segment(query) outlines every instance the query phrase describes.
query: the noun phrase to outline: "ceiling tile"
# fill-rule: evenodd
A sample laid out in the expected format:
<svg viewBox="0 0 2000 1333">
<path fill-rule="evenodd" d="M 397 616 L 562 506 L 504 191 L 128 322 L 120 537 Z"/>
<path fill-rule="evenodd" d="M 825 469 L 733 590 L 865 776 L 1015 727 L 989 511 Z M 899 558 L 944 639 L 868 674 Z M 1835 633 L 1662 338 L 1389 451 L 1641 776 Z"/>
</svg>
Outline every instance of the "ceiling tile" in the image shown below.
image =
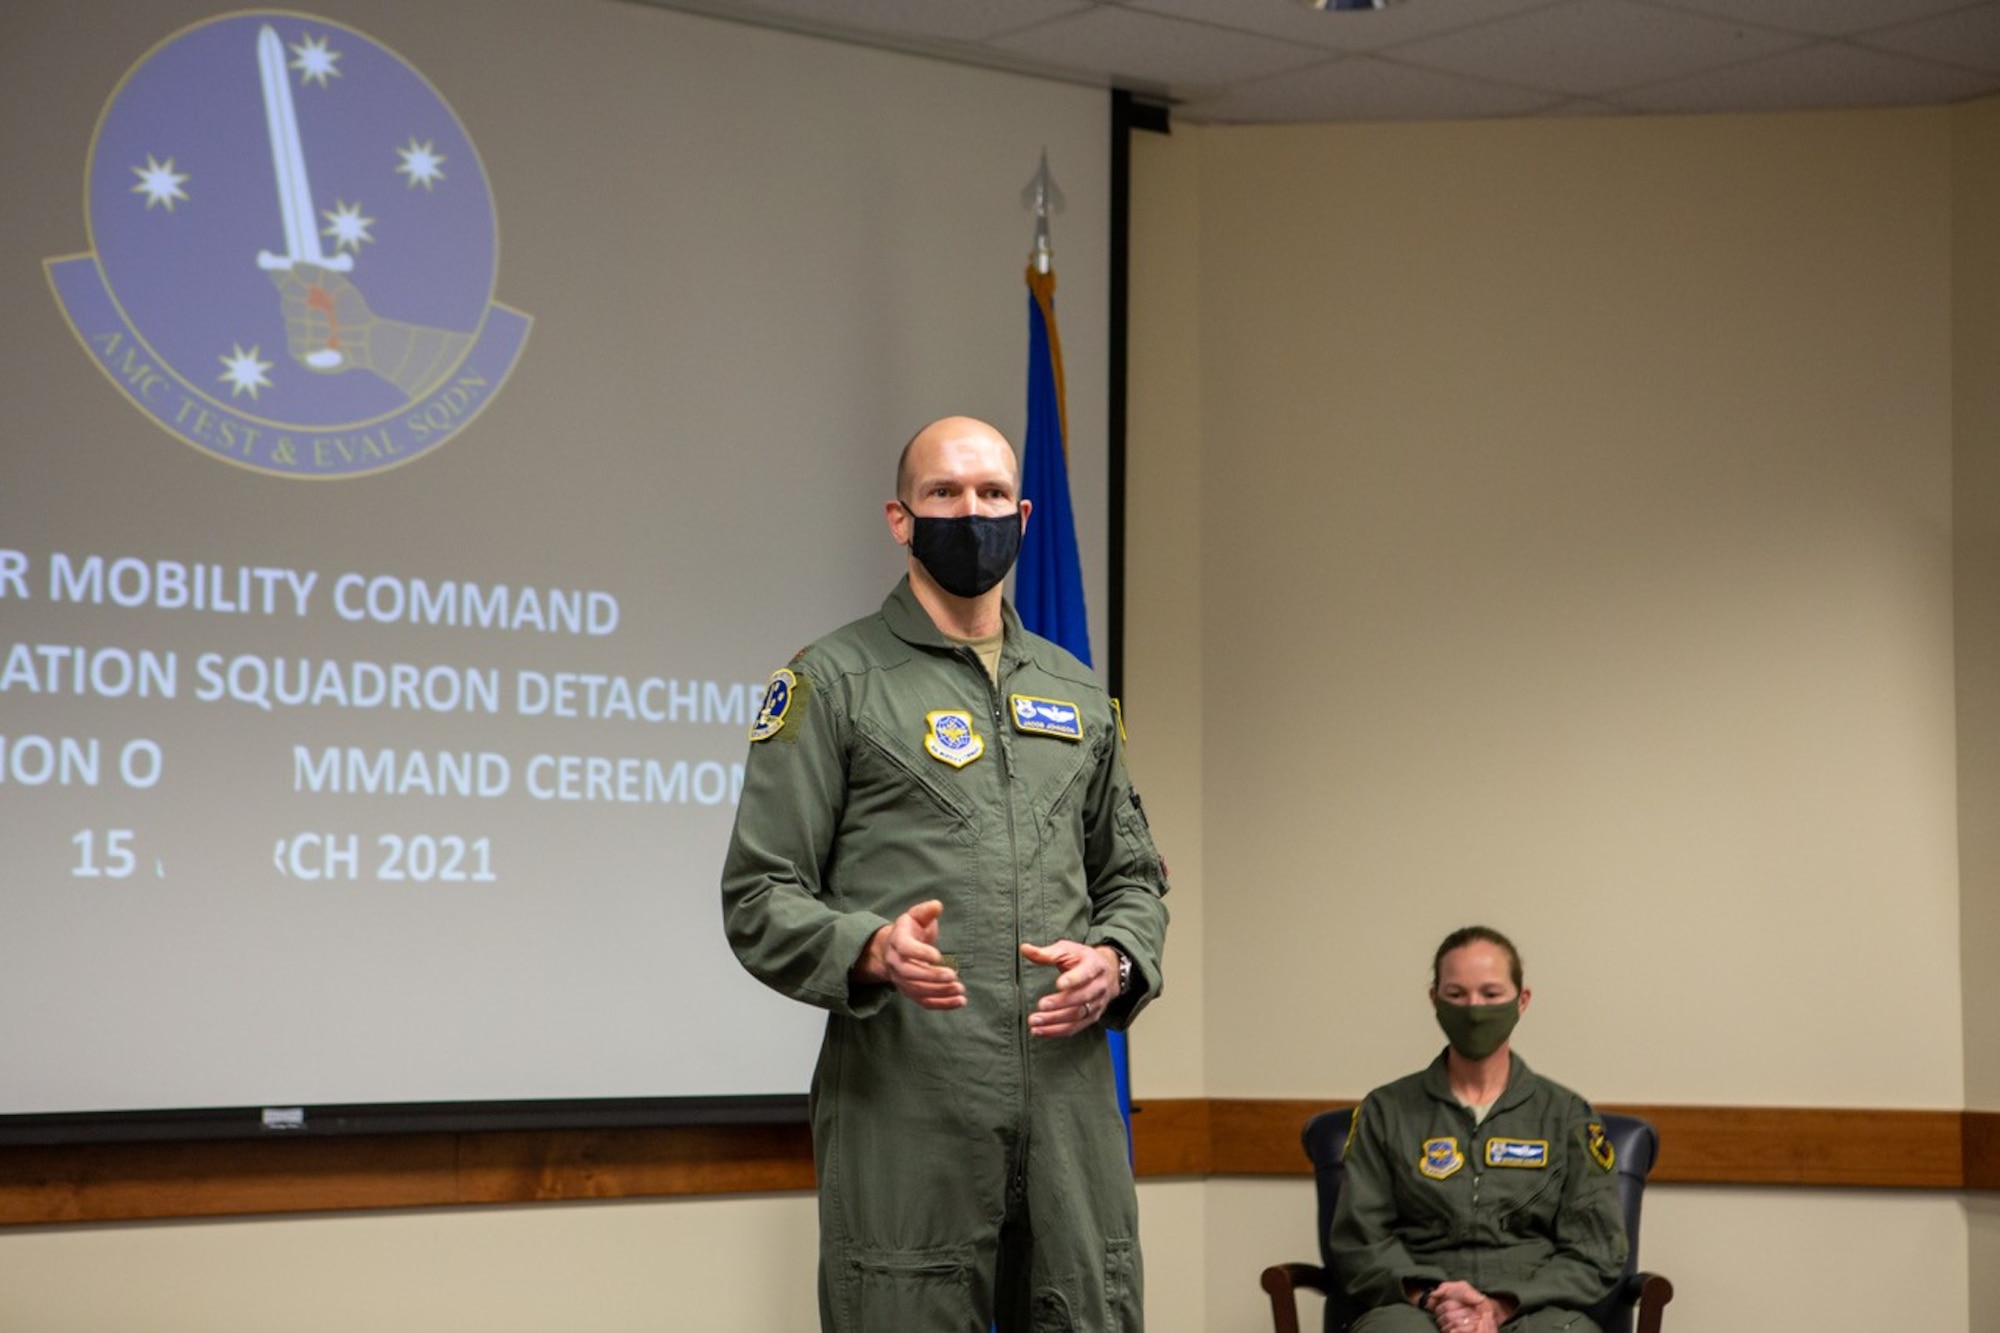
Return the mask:
<svg viewBox="0 0 2000 1333">
<path fill-rule="evenodd" d="M 1174 116 L 1196 122 L 1225 123 L 1288 123 L 1489 118 L 1535 114 L 1558 100 L 1541 93 L 1368 57 L 1340 59 L 1231 88 L 1222 94 L 1175 107 Z"/>
<path fill-rule="evenodd" d="M 1923 104 L 1969 97 L 2000 90 L 2000 78 L 1839 43 L 1828 43 L 1656 85 L 1608 98 L 1619 105 L 1652 112 L 1770 111 Z"/>
<path fill-rule="evenodd" d="M 694 0 L 688 4 L 675 6 L 741 17 L 752 22 L 767 21 L 777 26 L 806 27 L 823 32 L 873 33 L 940 40 L 975 42 L 1089 8 L 1093 0 L 980 0 L 976 3 L 962 3 L 955 0 L 737 0 L 706 4 Z"/>
<path fill-rule="evenodd" d="M 2000 0 L 1407 0 L 1380 12 L 1322 13 L 1291 0 L 625 0 L 1100 87 L 1115 86 L 1177 102 L 1188 119 L 1321 121 L 1603 114 L 1608 105 L 1622 111 L 1732 111 L 1945 102 L 1995 92 L 2000 72 Z M 1370 59 L 1334 74 L 1341 57 Z"/>
<path fill-rule="evenodd" d="M 1822 36 L 1842 36 L 1892 26 L 1967 6 L 1968 0 L 1653 0 L 1668 7 L 1735 20 L 1759 26 Z"/>
<path fill-rule="evenodd" d="M 1924 21 L 1870 34 L 1859 40 L 1862 45 L 1989 71 L 2000 71 L 2000 3 L 1963 10 Z"/>
<path fill-rule="evenodd" d="M 1174 91 L 1200 92 L 1244 80 L 1258 78 L 1324 59 L 1326 52 L 1298 44 L 1114 6 L 1103 6 L 989 41 L 990 47 L 1068 68 L 1103 71 L 1126 86 L 1143 85 Z"/>
<path fill-rule="evenodd" d="M 1410 0 L 1379 11 L 1322 11 L 1310 9 L 1298 0 L 1121 0 L 1127 7 L 1341 51 L 1356 52 L 1377 50 L 1557 2 L 1553 0 Z"/>
<path fill-rule="evenodd" d="M 1631 113 L 1607 103 L 1585 98 L 1573 98 L 1536 112 L 1535 117 L 1541 119 L 1627 115 Z"/>
<path fill-rule="evenodd" d="M 1771 54 L 1803 43 L 1806 39 L 1627 0 L 1569 0 L 1563 3 L 1397 48 L 1396 58 L 1461 73 L 1573 94 L 1593 95 L 1676 77 L 1721 64 Z"/>
</svg>

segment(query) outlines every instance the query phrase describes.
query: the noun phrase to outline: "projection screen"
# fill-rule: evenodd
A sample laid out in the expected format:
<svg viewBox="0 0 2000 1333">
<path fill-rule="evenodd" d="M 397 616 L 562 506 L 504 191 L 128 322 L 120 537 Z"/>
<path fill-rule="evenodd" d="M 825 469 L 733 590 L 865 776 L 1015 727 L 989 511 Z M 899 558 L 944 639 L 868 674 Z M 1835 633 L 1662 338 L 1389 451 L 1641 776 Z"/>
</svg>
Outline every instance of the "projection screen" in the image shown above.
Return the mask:
<svg viewBox="0 0 2000 1333">
<path fill-rule="evenodd" d="M 0 268 L 10 332 L 0 380 L 10 434 L 0 494 L 0 1137 L 315 1130 L 354 1122 L 323 1110 L 524 1107 L 583 1118 L 614 1104 L 724 1116 L 795 1106 L 808 1081 L 821 1019 L 748 979 L 722 941 L 716 883 L 750 725 L 768 674 L 808 640 L 877 606 L 903 568 L 880 517 L 901 441 L 943 412 L 983 415 L 1017 440 L 1025 417 L 1026 265 L 1033 220 L 1021 197 L 1044 149 L 1067 205 L 1054 219 L 1074 489 L 1096 641 L 1103 643 L 1107 93 L 607 0 L 326 1 L 310 12 L 234 10 L 163 0 L 30 0 L 0 14 Z"/>
</svg>

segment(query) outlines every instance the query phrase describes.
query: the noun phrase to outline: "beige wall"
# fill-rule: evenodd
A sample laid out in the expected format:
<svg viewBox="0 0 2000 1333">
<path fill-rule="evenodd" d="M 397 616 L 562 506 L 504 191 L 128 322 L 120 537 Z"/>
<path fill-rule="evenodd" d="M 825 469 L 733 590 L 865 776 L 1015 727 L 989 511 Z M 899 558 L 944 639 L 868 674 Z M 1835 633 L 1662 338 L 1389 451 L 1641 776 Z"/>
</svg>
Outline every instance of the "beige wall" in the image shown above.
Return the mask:
<svg viewBox="0 0 2000 1333">
<path fill-rule="evenodd" d="M 310 1333 L 619 1333 L 796 1332 L 818 1326 L 815 1285 L 816 1213 L 808 1194 L 666 1201 L 635 1201 L 101 1226 L 11 1228 L 0 1232 L 0 1328 L 10 1333 Z M 1149 1182 L 1140 1190 L 1153 1333 L 1202 1333 L 1206 1283 L 1202 1243 L 1205 1186 L 1197 1182 Z"/>
<path fill-rule="evenodd" d="M 1956 609 L 1959 727 L 1959 796 L 1967 1106 L 2000 1111 L 2000 1000 L 1994 993 L 2000 947 L 2000 732 L 2000 168 L 2000 98 L 1954 110 L 1955 452 Z"/>
<path fill-rule="evenodd" d="M 1137 147 L 1134 333 L 1165 345 L 1164 365 L 1135 360 L 1134 404 L 1168 393 L 1175 409 L 1133 429 L 1134 487 L 1150 466 L 1184 475 L 1188 412 L 1199 424 L 1204 1087 L 1210 1096 L 1345 1097 L 1410 1068 L 1438 1044 L 1421 997 L 1427 946 L 1452 925 L 1486 918 L 1518 934 L 1539 996 L 1519 1042 L 1527 1057 L 1604 1101 L 1934 1107 L 1964 1106 L 1952 531 L 1955 180 L 1994 156 L 1955 140 L 1951 113 L 1918 111 L 1761 118 L 1178 131 Z M 1767 1275 L 1846 1293 L 1816 1326 L 1968 1328 L 1969 1273 L 1993 1229 L 1952 1195 L 1657 1187 L 1650 1205 L 1645 1260 L 1680 1282 L 1679 1317 L 1707 1330 L 1791 1325 L 1793 1306 Z M 1215 1181 L 1206 1193 L 1207 1329 L 1259 1328 L 1258 1267 L 1311 1254 L 1310 1191 L 1297 1181 Z M 1164 538 L 1135 504 L 1134 543 Z M 1192 310 L 1194 333 L 1159 332 Z"/>
<path fill-rule="evenodd" d="M 1966 1205 L 1970 1242 L 1968 1254 L 1970 1323 L 1971 1329 L 1984 1330 L 2000 1325 L 2000 1199 L 1989 1193 L 1971 1196 Z"/>
<path fill-rule="evenodd" d="M 0 1327 L 25 1333 L 225 1333 L 283 1328 L 298 1333 L 423 1330 L 439 1333 L 610 1333 L 716 1329 L 799 1330 L 817 1325 L 812 1263 L 816 1218 L 810 1197 L 787 1196 L 655 1203 L 600 1203 L 125 1226 L 48 1228 L 0 1235 Z"/>
<path fill-rule="evenodd" d="M 1206 729 L 1201 724 L 1205 651 L 1203 573 L 1207 557 L 1202 468 L 1199 209 L 1197 164 L 1192 155 L 1156 151 L 1168 141 L 1141 134 L 1134 141 L 1131 210 L 1135 220 L 1134 291 L 1128 341 L 1133 389 L 1128 408 L 1128 569 L 1125 690 L 1132 767 L 1171 874 L 1168 989 L 1145 1016 L 1130 1045 L 1134 1086 L 1137 1097 L 1206 1097 L 1207 1020 L 1212 1001 L 1205 906 Z M 1154 1333 L 1206 1333 L 1216 1283 L 1242 1292 L 1246 1270 L 1215 1265 L 1211 1208 L 1215 1187 L 1197 1182 L 1142 1182 L 1140 1189 L 1150 1327 Z M 1248 1291 L 1255 1293 L 1256 1274 L 1268 1257 L 1247 1272 Z"/>
<path fill-rule="evenodd" d="M 2000 169 L 2000 98 L 1954 109 L 1954 497 L 1962 943 L 1966 1103 L 1969 1108 L 2000 1111 L 2000 1001 L 1995 995 L 2000 947 L 2000 777 Z M 2000 1327 L 2000 1203 L 1990 1194 L 1967 1202 L 1972 1328 Z"/>
<path fill-rule="evenodd" d="M 1235 1096 L 1358 1095 L 1437 1043 L 1422 993 L 1429 944 L 1454 925 L 1487 918 L 1518 934 L 1540 1002 L 1521 1039 L 1526 1052 L 1606 1100 L 1958 1107 L 1961 1100 L 1951 584 L 1950 148 L 1944 112 L 1893 114 L 1219 131 L 1189 138 L 1200 163 L 1207 877 L 1231 905 L 1209 916 L 1208 1086 Z M 1316 1062 L 1288 1059 L 1280 1013 L 1381 1011 L 1331 1032 Z M 1865 958 L 1867 1002 L 1827 1006 L 1849 960 Z"/>
<path fill-rule="evenodd" d="M 1167 991 L 1147 1012 L 1132 1054 L 1135 1088 L 1150 1097 L 1206 1096 L 1206 1020 L 1213 995 L 1206 964 L 1204 894 L 1205 727 L 1201 726 L 1207 608 L 1202 594 L 1207 551 L 1202 451 L 1198 218 L 1198 180 L 1192 155 L 1154 152 L 1158 137 L 1142 134 L 1135 139 L 1131 211 L 1143 241 L 1134 263 L 1135 290 L 1128 345 L 1132 384 L 1128 413 L 1127 596 L 1124 693 L 1131 766 L 1169 870 L 1171 915 Z"/>
</svg>

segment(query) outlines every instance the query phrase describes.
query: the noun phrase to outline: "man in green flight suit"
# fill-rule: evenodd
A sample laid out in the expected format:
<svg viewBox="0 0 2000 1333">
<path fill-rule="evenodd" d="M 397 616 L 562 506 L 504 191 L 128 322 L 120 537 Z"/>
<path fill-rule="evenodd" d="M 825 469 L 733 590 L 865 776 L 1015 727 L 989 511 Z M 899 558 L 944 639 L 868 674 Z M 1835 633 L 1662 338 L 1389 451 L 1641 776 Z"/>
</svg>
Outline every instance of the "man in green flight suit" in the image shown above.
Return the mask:
<svg viewBox="0 0 2000 1333">
<path fill-rule="evenodd" d="M 755 725 L 722 890 L 726 933 L 744 967 L 775 990 L 829 1011 L 810 1103 L 822 1229 L 819 1286 L 822 1328 L 847 1333 L 962 1333 L 1142 1329 L 1136 1201 L 1104 1029 L 1125 1027 L 1160 990 L 1167 876 L 1124 768 L 1116 710 L 1087 667 L 1061 648 L 1024 631 L 1001 589 L 1029 516 L 1012 447 L 988 424 L 950 417 L 923 428 L 904 449 L 885 521 L 909 554 L 908 574 L 878 612 L 813 643 L 773 676 Z"/>
<path fill-rule="evenodd" d="M 1584 1312 L 1611 1291 L 1626 1261 L 1627 1243 L 1615 1177 L 1613 1150 L 1589 1105 L 1575 1093 L 1534 1073 L 1511 1050 L 1512 1028 L 1529 1003 L 1518 952 L 1504 934 L 1474 925 L 1449 934 L 1434 955 L 1431 1001 L 1449 1045 L 1428 1068 L 1370 1092 L 1356 1113 L 1344 1152 L 1345 1178 L 1328 1239 L 1336 1272 L 1348 1296 L 1364 1310 L 1351 1333 L 1555 1333 L 1591 1333 L 1598 1327 Z"/>
</svg>

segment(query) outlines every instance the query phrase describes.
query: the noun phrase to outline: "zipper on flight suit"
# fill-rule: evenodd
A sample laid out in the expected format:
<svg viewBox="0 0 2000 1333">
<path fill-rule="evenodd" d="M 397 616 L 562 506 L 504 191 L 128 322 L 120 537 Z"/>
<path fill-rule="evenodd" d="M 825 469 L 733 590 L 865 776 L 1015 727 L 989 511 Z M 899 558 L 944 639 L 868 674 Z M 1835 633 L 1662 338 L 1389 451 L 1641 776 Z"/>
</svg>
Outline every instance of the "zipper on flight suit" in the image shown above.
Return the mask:
<svg viewBox="0 0 2000 1333">
<path fill-rule="evenodd" d="M 1468 1154 L 1472 1168 L 1472 1219 L 1476 1223 L 1478 1206 L 1480 1202 L 1480 1189 L 1483 1179 L 1483 1153 L 1480 1141 L 1483 1124 L 1470 1109 L 1461 1104 L 1460 1109 L 1469 1121 Z"/>
<path fill-rule="evenodd" d="M 1006 809 L 1010 868 L 1015 877 L 1013 897 L 1014 928 L 1013 955 L 1017 1007 L 1016 1030 L 1022 1085 L 1021 1113 L 1013 1187 L 1018 1197 L 1025 1197 L 1025 1172 L 1032 1122 L 1033 1081 L 1031 1047 L 1032 1037 L 1020 1008 L 1027 995 L 1026 964 L 1019 947 L 1024 942 L 1023 887 L 1019 879 L 1019 839 L 1014 807 L 1014 772 L 1001 701 L 1003 687 L 999 677 L 1006 664 L 1004 638 L 998 667 L 990 678 L 970 647 L 964 650 L 986 683 L 995 747 L 999 754 L 1003 778 L 1002 797 Z"/>
<path fill-rule="evenodd" d="M 1461 1110 L 1469 1123 L 1467 1154 L 1472 1168 L 1470 1205 L 1463 1225 L 1467 1242 L 1479 1232 L 1481 1223 L 1480 1214 L 1483 1181 L 1486 1167 L 1482 1136 L 1490 1134 L 1485 1120 L 1477 1118 L 1470 1109 L 1461 1105 Z M 1483 1290 L 1487 1279 L 1485 1264 L 1477 1263 L 1474 1270 L 1476 1277 L 1474 1284 Z M 1489 1108 L 1486 1119 L 1491 1118 L 1493 1108 Z"/>
</svg>

